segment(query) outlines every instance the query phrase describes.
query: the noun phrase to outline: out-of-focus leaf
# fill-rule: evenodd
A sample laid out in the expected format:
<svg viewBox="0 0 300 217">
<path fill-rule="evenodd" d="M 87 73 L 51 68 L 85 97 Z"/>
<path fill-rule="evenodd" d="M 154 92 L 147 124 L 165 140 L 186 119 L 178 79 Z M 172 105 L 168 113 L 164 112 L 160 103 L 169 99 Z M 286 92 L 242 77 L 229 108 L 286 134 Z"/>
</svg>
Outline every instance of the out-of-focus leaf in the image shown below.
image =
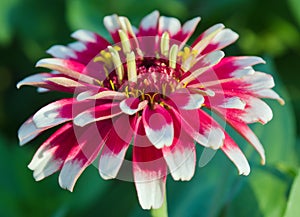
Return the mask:
<svg viewBox="0 0 300 217">
<path fill-rule="evenodd" d="M 249 176 L 249 180 L 245 184 L 237 197 L 223 209 L 226 217 L 281 217 L 284 211 L 286 204 L 286 193 L 289 186 L 287 182 L 279 176 L 269 171 L 264 168 L 254 169 L 252 174 Z"/>
<path fill-rule="evenodd" d="M 109 39 L 109 34 L 104 27 L 103 22 L 103 18 L 107 15 L 116 14 L 124 16 L 127 16 L 133 25 L 138 25 L 140 21 L 146 14 L 151 12 L 154 10 L 159 10 L 162 14 L 167 15 L 172 15 L 178 17 L 188 14 L 186 7 L 182 2 L 174 0 L 168 0 L 162 1 L 158 0 L 148 1 L 143 1 L 129 0 L 125 1 L 115 0 L 108 1 L 104 0 L 68 0 L 67 3 L 67 19 L 70 26 L 72 30 L 76 30 L 82 28 L 99 33 Z"/>
<path fill-rule="evenodd" d="M 296 0 L 288 0 L 290 8 L 290 9 L 292 12 L 299 25 L 300 25 L 300 1 Z"/>
<path fill-rule="evenodd" d="M 271 74 L 274 78 L 276 85 L 274 89 L 282 96 L 286 103 L 284 106 L 282 106 L 274 100 L 266 100 L 272 109 L 273 113 L 273 118 L 269 123 L 264 126 L 257 124 L 253 125 L 253 130 L 261 141 L 265 148 L 266 152 L 267 165 L 278 166 L 282 165 L 289 166 L 293 168 L 297 168 L 297 163 L 295 153 L 296 134 L 295 123 L 295 119 L 294 112 L 291 105 L 288 94 L 284 86 L 281 82 L 276 72 L 272 59 L 268 58 L 265 58 L 267 64 L 261 65 L 256 69 Z"/>
<path fill-rule="evenodd" d="M 300 202 L 300 168 L 298 171 L 298 174 L 293 183 L 292 187 L 288 201 L 287 208 L 284 217 L 294 217 L 298 215 L 299 215 L 300 211 L 299 200 Z"/>
<path fill-rule="evenodd" d="M 0 27 L 1 31 L 0 32 L 0 44 L 4 44 L 10 42 L 10 40 L 12 35 L 13 27 L 12 16 L 12 11 L 16 5 L 19 1 L 19 0 L 5 0 L 0 2 L 0 15 L 1 13 L 0 20 Z"/>
</svg>

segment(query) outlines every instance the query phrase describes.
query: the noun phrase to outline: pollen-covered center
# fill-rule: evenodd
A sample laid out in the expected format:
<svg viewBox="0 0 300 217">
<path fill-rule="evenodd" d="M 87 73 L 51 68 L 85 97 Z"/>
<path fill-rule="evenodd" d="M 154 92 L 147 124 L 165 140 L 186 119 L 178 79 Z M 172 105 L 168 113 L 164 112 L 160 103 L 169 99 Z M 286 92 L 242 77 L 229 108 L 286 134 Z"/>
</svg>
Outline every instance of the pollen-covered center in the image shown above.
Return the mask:
<svg viewBox="0 0 300 217">
<path fill-rule="evenodd" d="M 138 42 L 134 39 L 129 40 L 122 30 L 119 33 L 121 40 L 120 46 L 108 46 L 107 50 L 102 50 L 98 56 L 94 58 L 94 62 L 99 62 L 103 68 L 101 71 L 105 73 L 105 78 L 100 82 L 103 87 L 116 91 L 125 93 L 129 97 L 138 97 L 142 100 L 147 99 L 150 103 L 159 102 L 161 98 L 165 98 L 171 93 L 182 87 L 181 78 L 185 70 L 178 63 L 179 58 L 183 59 L 187 56 L 182 51 L 178 52 L 179 46 L 173 43 L 170 49 L 169 35 L 166 31 L 160 39 L 160 48 L 151 48 L 152 56 L 139 48 Z"/>
</svg>

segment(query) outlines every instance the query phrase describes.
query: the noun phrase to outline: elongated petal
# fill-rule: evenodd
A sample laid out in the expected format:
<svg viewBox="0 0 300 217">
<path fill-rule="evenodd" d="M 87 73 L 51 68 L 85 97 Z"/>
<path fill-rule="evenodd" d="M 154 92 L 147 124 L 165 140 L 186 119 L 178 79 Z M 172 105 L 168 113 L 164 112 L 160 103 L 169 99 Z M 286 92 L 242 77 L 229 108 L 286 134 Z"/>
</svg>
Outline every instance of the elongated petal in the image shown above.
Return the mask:
<svg viewBox="0 0 300 217">
<path fill-rule="evenodd" d="M 121 114 L 122 112 L 119 107 L 117 103 L 108 103 L 106 104 L 102 104 L 91 108 L 86 110 L 79 114 L 74 118 L 74 124 L 81 127 L 85 126 L 88 124 L 99 121 L 112 118 L 116 116 Z"/>
<path fill-rule="evenodd" d="M 245 175 L 247 176 L 250 172 L 250 167 L 248 162 L 246 158 L 242 152 L 232 139 L 225 133 L 225 141 L 223 147 L 222 145 L 222 150 L 227 156 L 236 166 L 238 170 L 240 175 Z"/>
<path fill-rule="evenodd" d="M 237 40 L 239 36 L 238 35 L 238 34 L 229 29 L 224 29 L 216 35 L 211 41 L 208 45 L 202 52 L 202 54 L 205 54 L 213 51 L 222 49 L 227 46 L 231 44 Z"/>
<path fill-rule="evenodd" d="M 174 123 L 175 131 L 175 137 L 173 143 L 170 147 L 164 147 L 162 150 L 164 158 L 169 168 L 171 174 L 174 180 L 178 180 L 187 181 L 193 177 L 195 170 L 196 157 L 195 146 L 192 138 L 187 135 L 181 127 L 180 123 Z"/>
<path fill-rule="evenodd" d="M 63 166 L 59 175 L 59 183 L 61 187 L 70 190 L 68 191 L 73 191 L 73 189 L 77 180 L 86 167 L 90 165 L 94 161 L 98 155 L 103 145 L 112 126 L 111 121 L 104 121 L 95 125 L 91 125 L 86 128 L 77 128 L 75 127 L 74 131 L 76 135 L 78 146 L 72 148 L 64 162 Z"/>
<path fill-rule="evenodd" d="M 169 146 L 172 144 L 174 136 L 174 132 L 173 123 L 172 119 L 170 115 L 165 109 L 158 105 L 154 105 L 156 106 L 152 109 L 148 108 L 150 107 L 145 107 L 144 111 L 143 112 L 143 123 L 145 128 L 146 134 L 148 138 L 156 148 L 161 148 L 165 146 Z"/>
<path fill-rule="evenodd" d="M 51 127 L 55 126 L 70 120 L 72 119 L 72 105 L 73 99 L 64 99 L 51 103 L 44 107 L 34 114 L 33 119 L 34 122 L 38 128 Z"/>
<path fill-rule="evenodd" d="M 73 128 L 72 124 L 68 123 L 62 127 L 53 134 L 43 143 L 35 154 L 32 160 L 28 166 L 30 169 L 34 171 L 34 178 L 38 181 L 52 174 L 60 169 L 65 159 L 69 153 L 72 147 L 77 146 L 76 138 L 73 132 Z"/>
<path fill-rule="evenodd" d="M 18 131 L 18 137 L 20 144 L 20 146 L 22 146 L 30 141 L 36 137 L 41 133 L 46 130 L 50 128 L 51 127 L 37 128 L 37 127 L 33 121 L 32 117 L 27 120 L 27 121 L 22 124 Z"/>
<path fill-rule="evenodd" d="M 141 118 L 137 122 L 136 133 L 134 141 L 133 156 L 133 170 L 134 180 L 138 196 L 139 201 L 143 209 L 159 208 L 162 204 L 164 199 L 165 189 L 165 185 L 167 172 L 167 168 L 161 150 L 156 149 L 148 139 L 145 132 Z"/>
<path fill-rule="evenodd" d="M 52 77 L 53 75 L 49 73 L 38 73 L 40 74 L 35 74 L 27 77 L 22 80 L 21 81 L 16 84 L 18 85 L 16 85 L 18 89 L 22 86 L 24 85 L 39 86 L 46 86 L 45 81 L 45 79 Z"/>
<path fill-rule="evenodd" d="M 122 164 L 127 150 L 129 146 L 132 139 L 135 126 L 136 118 L 134 117 L 131 118 L 126 115 L 121 115 L 113 124 L 113 128 L 111 129 L 101 153 L 99 163 L 99 173 L 103 179 L 111 179 L 116 177 L 120 168 Z"/>
<path fill-rule="evenodd" d="M 179 49 L 181 49 L 189 39 L 195 30 L 197 26 L 201 19 L 199 18 L 201 17 L 197 17 L 190 20 L 189 20 L 183 24 L 181 31 L 176 34 L 173 38 L 175 40 L 177 40 L 181 42 Z"/>
<path fill-rule="evenodd" d="M 66 60 L 55 58 L 46 58 L 40 60 L 36 63 L 36 67 L 43 67 L 58 71 L 62 74 L 63 74 L 77 80 L 91 84 L 98 84 L 98 82 L 93 78 L 87 75 L 81 73 L 84 71 L 85 67 L 84 65 L 78 62 L 71 60 Z"/>
</svg>

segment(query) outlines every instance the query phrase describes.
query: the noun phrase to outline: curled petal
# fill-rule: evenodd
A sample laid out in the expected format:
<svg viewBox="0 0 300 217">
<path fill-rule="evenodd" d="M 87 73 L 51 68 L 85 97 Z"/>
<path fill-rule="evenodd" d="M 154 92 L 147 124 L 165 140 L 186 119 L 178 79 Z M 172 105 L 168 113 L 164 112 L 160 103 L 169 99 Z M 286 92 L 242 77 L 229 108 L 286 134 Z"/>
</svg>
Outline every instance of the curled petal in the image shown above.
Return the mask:
<svg viewBox="0 0 300 217">
<path fill-rule="evenodd" d="M 140 102 L 138 98 L 129 98 L 120 102 L 120 108 L 124 114 L 132 115 L 143 109 L 147 106 L 148 102 L 147 100 Z"/>
</svg>

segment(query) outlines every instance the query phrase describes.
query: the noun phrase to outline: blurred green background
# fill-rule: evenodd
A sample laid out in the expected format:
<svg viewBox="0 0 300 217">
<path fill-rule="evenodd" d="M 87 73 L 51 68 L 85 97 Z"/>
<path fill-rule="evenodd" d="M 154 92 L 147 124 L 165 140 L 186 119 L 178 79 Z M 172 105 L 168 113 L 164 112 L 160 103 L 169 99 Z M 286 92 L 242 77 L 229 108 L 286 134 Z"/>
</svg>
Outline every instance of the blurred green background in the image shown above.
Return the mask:
<svg viewBox="0 0 300 217">
<path fill-rule="evenodd" d="M 58 187 L 56 174 L 40 182 L 35 182 L 27 166 L 36 150 L 47 135 L 43 135 L 23 148 L 19 148 L 16 134 L 19 126 L 40 107 L 60 97 L 58 93 L 37 94 L 34 88 L 26 87 L 16 91 L 15 85 L 19 80 L 40 70 L 33 67 L 36 61 L 47 56 L 44 51 L 54 44 L 66 44 L 73 41 L 69 36 L 72 32 L 80 28 L 91 30 L 107 36 L 101 19 L 106 15 L 116 13 L 129 17 L 133 24 L 137 25 L 143 16 L 157 8 L 163 15 L 178 17 L 182 22 L 196 16 L 201 16 L 202 20 L 194 36 L 200 33 L 213 24 L 221 22 L 239 33 L 240 37 L 237 43 L 224 50 L 229 55 L 261 55 L 267 60 L 267 64 L 256 69 L 273 74 L 276 84 L 276 89 L 286 100 L 286 105 L 282 107 L 276 102 L 267 100 L 274 112 L 274 119 L 264 127 L 258 124 L 251 126 L 261 140 L 266 149 L 267 161 L 266 167 L 259 165 L 259 157 L 248 144 L 237 135 L 234 136 L 250 161 L 252 172 L 248 177 L 239 177 L 235 168 L 223 153 L 219 152 L 208 165 L 202 168 L 197 167 L 196 173 L 191 182 L 174 182 L 170 176 L 167 183 L 169 213 L 170 217 L 293 217 L 300 216 L 300 179 L 299 175 L 300 149 L 300 81 L 300 0 L 277 1 L 269 0 L 157 0 L 150 1 L 124 0 L 101 1 L 97 0 L 57 0 L 49 1 L 27 0 L 0 0 L 0 47 L 1 51 L 0 66 L 0 175 L 0 217 L 76 217 L 87 216 L 132 217 L 149 216 L 148 212 L 141 210 L 138 204 L 134 184 L 115 180 L 103 182 L 94 167 L 89 167 L 80 178 L 73 194 Z M 202 150 L 198 148 L 198 158 Z"/>
</svg>

